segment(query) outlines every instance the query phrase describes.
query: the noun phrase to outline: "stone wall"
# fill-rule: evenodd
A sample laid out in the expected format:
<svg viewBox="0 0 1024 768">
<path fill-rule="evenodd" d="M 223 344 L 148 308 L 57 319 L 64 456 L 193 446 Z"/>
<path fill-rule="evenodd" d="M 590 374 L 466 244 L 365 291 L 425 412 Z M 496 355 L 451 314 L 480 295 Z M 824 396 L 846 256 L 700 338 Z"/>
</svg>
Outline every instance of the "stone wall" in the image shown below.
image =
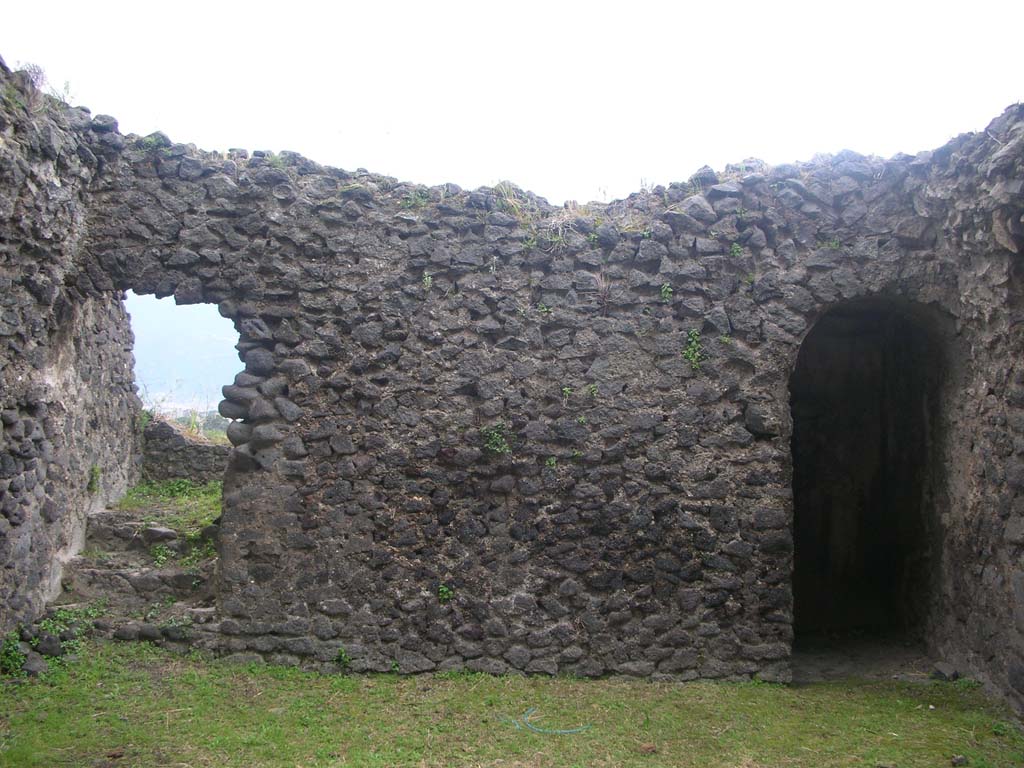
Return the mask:
<svg viewBox="0 0 1024 768">
<path fill-rule="evenodd" d="M 230 452 L 230 446 L 210 442 L 204 438 L 188 434 L 185 430 L 176 425 L 159 418 L 155 418 L 146 425 L 143 435 L 143 457 L 142 474 L 146 479 L 154 481 L 185 479 L 198 483 L 223 480 Z"/>
<path fill-rule="evenodd" d="M 749 162 L 603 205 L 554 207 L 508 183 L 467 193 L 452 184 L 426 188 L 367 173 L 326 168 L 293 153 L 202 152 L 162 136 L 121 136 L 112 118 L 20 111 L 5 100 L 3 171 L 46 152 L 37 135 L 58 143 L 53 173 L 75 179 L 59 158 L 92 158 L 74 207 L 78 230 L 53 232 L 47 244 L 78 303 L 116 299 L 122 289 L 217 305 L 236 327 L 246 368 L 224 392 L 221 414 L 235 420 L 220 542 L 218 649 L 327 661 L 344 645 L 355 669 L 419 671 L 442 668 L 639 675 L 674 679 L 751 676 L 787 680 L 793 632 L 790 378 L 804 336 L 827 311 L 869 299 L 937 317 L 944 381 L 936 412 L 936 469 L 926 494 L 935 546 L 921 632 L 933 649 L 1013 695 L 1024 694 L 1024 463 L 1024 388 L 1019 255 L 1024 247 L 1024 107 L 1012 107 L 983 133 L 961 136 L 939 150 L 885 160 L 844 152 L 808 164 L 768 167 Z M 35 183 L 23 196 L 45 201 L 47 187 Z M 5 211 L 4 238 L 20 220 Z M 30 279 L 11 262 L 12 281 Z"/>
<path fill-rule="evenodd" d="M 84 234 L 89 186 L 97 175 L 98 162 L 73 135 L 74 127 L 88 124 L 85 113 L 58 111 L 18 75 L 11 77 L 0 64 L 0 411 L 0 632 L 39 614 L 45 602 L 59 593 L 62 564 L 82 546 L 86 513 L 122 493 L 138 467 L 134 421 L 138 406 L 133 383 L 130 328 L 118 291 L 98 291 L 80 277 L 90 266 L 79 244 Z"/>
</svg>

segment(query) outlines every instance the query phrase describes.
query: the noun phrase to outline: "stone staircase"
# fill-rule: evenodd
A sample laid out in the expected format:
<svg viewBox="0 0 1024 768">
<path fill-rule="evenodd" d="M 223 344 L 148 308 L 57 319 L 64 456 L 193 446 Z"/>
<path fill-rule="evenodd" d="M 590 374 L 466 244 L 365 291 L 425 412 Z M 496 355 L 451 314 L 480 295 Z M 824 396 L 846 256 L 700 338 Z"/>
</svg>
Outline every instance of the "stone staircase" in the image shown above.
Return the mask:
<svg viewBox="0 0 1024 768">
<path fill-rule="evenodd" d="M 86 543 L 81 553 L 66 564 L 62 581 L 63 593 L 49 607 L 47 616 L 51 617 L 61 610 L 66 614 L 82 614 L 87 608 L 101 615 L 91 620 L 91 635 L 125 641 L 142 640 L 183 650 L 189 647 L 196 631 L 213 621 L 215 614 L 212 579 L 216 563 L 214 546 L 218 525 L 210 525 L 194 538 L 183 537 L 159 520 L 167 511 L 157 504 L 132 510 L 108 508 L 89 515 L 86 528 Z M 42 621 L 22 630 L 23 639 L 33 648 L 40 647 L 40 628 Z M 51 642 L 43 647 L 54 648 Z"/>
</svg>

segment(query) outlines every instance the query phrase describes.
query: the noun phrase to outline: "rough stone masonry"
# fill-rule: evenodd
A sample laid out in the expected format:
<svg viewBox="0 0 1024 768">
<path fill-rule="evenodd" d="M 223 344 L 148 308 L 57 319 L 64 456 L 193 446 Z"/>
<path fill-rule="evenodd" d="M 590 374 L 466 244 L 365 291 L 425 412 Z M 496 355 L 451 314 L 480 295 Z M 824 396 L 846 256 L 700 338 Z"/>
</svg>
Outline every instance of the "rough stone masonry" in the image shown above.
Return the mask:
<svg viewBox="0 0 1024 768">
<path fill-rule="evenodd" d="M 229 446 L 211 442 L 203 437 L 191 434 L 182 426 L 158 417 L 150 419 L 144 418 L 142 468 L 142 477 L 150 481 L 184 479 L 200 484 L 222 479 L 230 454 Z"/>
<path fill-rule="evenodd" d="M 871 507 L 876 524 L 902 532 L 876 545 L 900 560 L 873 562 L 874 545 L 841 545 L 822 569 L 851 558 L 898 581 L 903 620 L 937 653 L 1024 702 L 1024 358 L 1021 260 L 1024 255 L 1024 106 L 1011 107 L 982 133 L 962 135 L 936 151 L 879 159 L 846 151 L 802 164 L 771 167 L 752 161 L 607 204 L 554 207 L 510 184 L 468 192 L 450 184 L 427 188 L 372 174 L 327 168 L 293 153 L 203 152 L 165 136 L 122 136 L 114 119 L 57 103 L 0 65 L 0 630 L 36 616 L 58 587 L 61 562 L 77 550 L 87 509 L 115 498 L 138 472 L 138 431 L 124 290 L 216 304 L 239 332 L 240 373 L 225 388 L 221 414 L 233 419 L 216 586 L 218 617 L 209 644 L 222 650 L 328 662 L 344 645 L 355 670 L 470 670 L 786 680 L 794 635 L 794 536 L 808 498 L 809 542 L 861 535 L 850 508 Z M 849 415 L 828 433 L 790 440 L 805 411 L 823 423 L 844 405 L 821 394 L 841 391 L 866 369 L 879 395 L 849 400 L 860 408 L 883 404 L 873 432 Z M 812 459 L 852 431 L 861 440 L 824 467 Z M 821 484 L 850 482 L 864 504 L 842 503 Z M 897 377 L 907 369 L 935 371 L 905 384 Z M 818 554 L 797 551 L 796 573 Z"/>
</svg>

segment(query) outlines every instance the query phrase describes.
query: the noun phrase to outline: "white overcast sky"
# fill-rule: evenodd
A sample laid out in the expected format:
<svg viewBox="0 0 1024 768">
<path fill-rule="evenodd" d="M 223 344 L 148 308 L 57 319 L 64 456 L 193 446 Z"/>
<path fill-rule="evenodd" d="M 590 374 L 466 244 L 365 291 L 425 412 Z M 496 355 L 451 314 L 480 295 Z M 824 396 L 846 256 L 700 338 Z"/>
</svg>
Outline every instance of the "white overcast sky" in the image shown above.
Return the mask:
<svg viewBox="0 0 1024 768">
<path fill-rule="evenodd" d="M 123 131 L 144 134 L 161 129 L 173 139 L 207 148 L 289 149 L 349 170 L 361 167 L 429 185 L 450 181 L 468 188 L 509 179 L 556 202 L 621 197 L 645 184 L 684 180 L 704 163 L 716 168 L 753 156 L 778 164 L 846 148 L 885 156 L 937 147 L 960 132 L 980 130 L 1007 106 L 1024 98 L 1021 51 L 1024 3 L 1019 0 L 948 2 L 813 2 L 716 0 L 660 2 L 442 2 L 245 2 L 40 2 L 8 2 L 0 17 L 0 52 L 9 66 L 28 61 L 42 66 L 57 87 L 69 80 L 74 102 L 117 117 Z"/>
</svg>

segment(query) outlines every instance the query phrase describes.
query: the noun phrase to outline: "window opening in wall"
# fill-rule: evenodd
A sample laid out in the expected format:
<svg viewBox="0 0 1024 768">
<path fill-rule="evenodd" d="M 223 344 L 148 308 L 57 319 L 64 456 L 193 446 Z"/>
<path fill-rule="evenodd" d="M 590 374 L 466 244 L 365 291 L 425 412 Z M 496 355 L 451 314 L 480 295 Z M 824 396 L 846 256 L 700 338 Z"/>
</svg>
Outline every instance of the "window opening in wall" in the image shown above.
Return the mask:
<svg viewBox="0 0 1024 768">
<path fill-rule="evenodd" d="M 834 307 L 819 320 L 802 345 L 790 383 L 793 435 L 792 439 L 794 510 L 794 627 L 797 648 L 866 637 L 919 641 L 937 599 L 938 550 L 936 501 L 941 487 L 938 416 L 943 368 L 938 335 L 929 328 L 928 316 L 921 308 L 902 302 L 865 301 Z"/>
<path fill-rule="evenodd" d="M 149 412 L 215 442 L 226 442 L 225 431 L 229 422 L 217 413 L 222 386 L 231 383 L 242 366 L 235 348 L 239 338 L 232 322 L 220 315 L 216 306 L 211 304 L 176 305 L 173 298 L 158 299 L 150 295 L 137 295 L 129 291 L 125 301 L 134 334 L 135 375 L 140 397 Z"/>
</svg>

